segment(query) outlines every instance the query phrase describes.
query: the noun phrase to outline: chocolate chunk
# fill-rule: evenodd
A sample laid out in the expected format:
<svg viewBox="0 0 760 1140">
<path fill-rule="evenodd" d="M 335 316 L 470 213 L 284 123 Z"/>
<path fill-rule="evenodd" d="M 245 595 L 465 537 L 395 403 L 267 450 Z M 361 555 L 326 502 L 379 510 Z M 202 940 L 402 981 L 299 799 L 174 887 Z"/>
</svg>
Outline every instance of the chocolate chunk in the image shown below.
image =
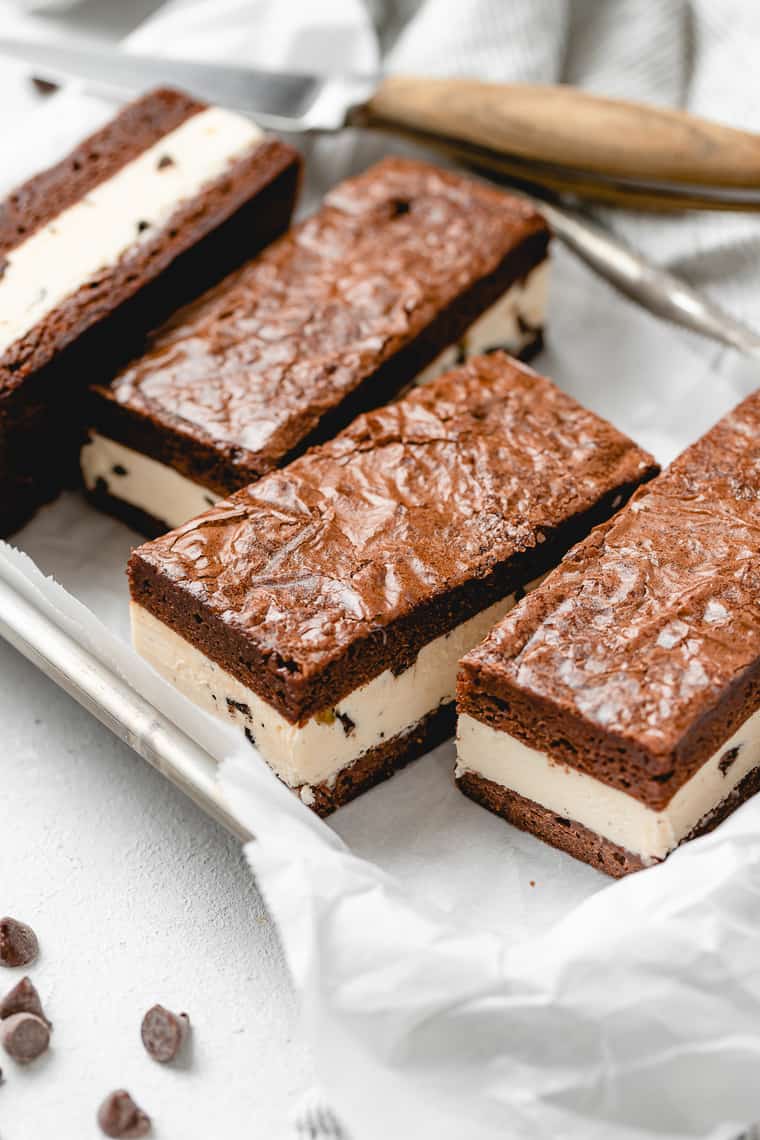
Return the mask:
<svg viewBox="0 0 760 1140">
<path fill-rule="evenodd" d="M 151 1130 L 151 1121 L 149 1116 L 139 1108 L 126 1090 L 117 1090 L 108 1095 L 100 1106 L 97 1116 L 98 1123 L 102 1131 L 106 1136 L 123 1140 L 131 1140 L 149 1135 Z"/>
<path fill-rule="evenodd" d="M 158 1003 L 147 1011 L 143 1019 L 141 1029 L 141 1037 L 146 1050 L 154 1060 L 164 1063 L 174 1060 L 181 1049 L 189 1031 L 190 1023 L 186 1013 L 175 1014 Z"/>
<path fill-rule="evenodd" d="M 38 940 L 34 932 L 29 926 L 10 917 L 6 916 L 0 919 L 0 965 L 7 967 L 15 967 L 28 965 L 37 957 L 39 950 Z"/>
<path fill-rule="evenodd" d="M 45 1016 L 39 996 L 35 986 L 28 977 L 24 977 L 10 990 L 0 1002 L 0 1020 L 4 1020 L 18 1013 L 30 1013 L 44 1021 L 48 1028 L 53 1028 L 50 1022 Z"/>
<path fill-rule="evenodd" d="M 21 1064 L 26 1064 L 36 1059 L 48 1049 L 50 1038 L 50 1029 L 42 1018 L 31 1013 L 18 1012 L 0 1022 L 0 1040 L 6 1052 L 16 1061 Z"/>
<path fill-rule="evenodd" d="M 162 170 L 175 164 L 174 160 L 169 154 L 164 154 L 159 158 L 157 165 L 157 169 Z"/>
<path fill-rule="evenodd" d="M 151 223 L 146 220 L 139 220 L 137 224 L 137 232 L 142 233 L 146 231 L 150 228 Z"/>
</svg>

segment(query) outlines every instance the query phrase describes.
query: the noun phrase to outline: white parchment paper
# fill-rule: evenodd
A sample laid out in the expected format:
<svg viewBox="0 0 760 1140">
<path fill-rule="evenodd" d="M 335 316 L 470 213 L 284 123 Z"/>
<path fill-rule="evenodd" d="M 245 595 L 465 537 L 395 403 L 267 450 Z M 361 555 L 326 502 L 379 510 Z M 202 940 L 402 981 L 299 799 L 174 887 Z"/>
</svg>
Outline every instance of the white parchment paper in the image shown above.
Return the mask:
<svg viewBox="0 0 760 1140">
<path fill-rule="evenodd" d="M 222 762 L 221 782 L 231 808 L 257 837 L 248 854 L 275 918 L 303 1001 L 304 1020 L 325 1092 L 356 1140 L 375 1137 L 536 1138 L 733 1137 L 760 1113 L 760 802 L 750 802 L 710 836 L 679 851 L 664 865 L 611 885 L 598 873 L 516 831 L 459 795 L 452 784 L 453 746 L 445 745 L 323 823 L 279 785 L 248 745 L 186 704 L 135 658 L 128 646 L 124 565 L 135 536 L 70 493 L 43 510 L 15 541 L 35 562 L 0 546 L 0 578 L 13 583 L 180 724 Z M 696 340 L 687 340 L 626 303 L 557 250 L 547 350 L 536 366 L 667 461 L 758 383 L 757 367 Z M 71 94 L 39 117 L 32 160 L 38 166 L 45 137 L 52 157 L 66 149 L 76 128 L 105 117 L 107 107 Z M 314 172 L 336 178 L 372 159 L 372 146 L 343 149 L 332 168 L 323 148 L 315 157 Z M 9 184 L 27 172 L 22 163 L 2 175 Z"/>
</svg>

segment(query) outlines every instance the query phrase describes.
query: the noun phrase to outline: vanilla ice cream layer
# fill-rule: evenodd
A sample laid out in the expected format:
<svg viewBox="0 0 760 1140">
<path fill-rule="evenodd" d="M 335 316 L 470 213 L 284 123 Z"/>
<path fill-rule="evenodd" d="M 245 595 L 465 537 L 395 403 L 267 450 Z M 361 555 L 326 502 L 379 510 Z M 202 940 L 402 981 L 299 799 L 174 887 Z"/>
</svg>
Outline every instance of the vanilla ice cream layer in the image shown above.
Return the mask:
<svg viewBox="0 0 760 1140">
<path fill-rule="evenodd" d="M 93 430 L 82 451 L 81 464 L 85 486 L 92 491 L 101 479 L 111 495 L 167 524 L 170 529 L 182 525 L 219 499 L 213 493 L 158 461 L 115 442 Z M 456 365 L 464 352 L 465 356 L 471 356 L 490 348 L 503 347 L 515 354 L 536 335 L 520 326 L 521 318 L 532 329 L 539 329 L 543 322 L 549 261 L 544 261 L 522 281 L 516 283 L 470 327 L 461 346 L 450 346 L 417 377 L 416 383 L 425 383 Z"/>
<path fill-rule="evenodd" d="M 680 787 L 664 809 L 654 810 L 629 794 L 606 784 L 467 715 L 459 716 L 457 735 L 457 778 L 469 772 L 481 776 L 538 804 L 559 817 L 571 820 L 638 856 L 647 864 L 662 860 L 714 810 L 760 762 L 760 714 L 760 709 L 746 720 L 739 730 Z"/>
<path fill-rule="evenodd" d="M 545 259 L 521 280 L 511 285 L 499 299 L 479 316 L 467 330 L 459 343 L 448 347 L 418 375 L 415 382 L 423 385 L 475 355 L 501 348 L 513 355 L 517 355 L 534 341 L 537 332 L 543 327 L 547 300 L 549 272 L 549 260 Z"/>
<path fill-rule="evenodd" d="M 147 514 L 172 529 L 197 516 L 218 501 L 219 496 L 181 474 L 171 467 L 108 438 L 93 432 L 81 451 L 80 460 L 85 487 L 92 492 L 102 485 L 111 496 Z"/>
<path fill-rule="evenodd" d="M 310 786 L 332 781 L 340 771 L 371 749 L 411 730 L 430 713 L 454 699 L 458 661 L 513 607 L 516 598 L 511 594 L 423 647 L 412 665 L 398 676 L 388 669 L 301 726 L 292 724 L 264 700 L 138 604 L 131 603 L 132 637 L 135 649 L 176 688 L 201 708 L 236 721 L 247 730 L 260 752 L 281 779 L 291 787 L 301 788 L 304 802 L 311 802 Z"/>
<path fill-rule="evenodd" d="M 153 239 L 181 205 L 226 172 L 231 163 L 250 150 L 264 135 L 248 118 L 214 107 L 198 112 L 61 213 L 8 253 L 0 285 L 0 355 L 98 274 L 112 266 L 133 247 Z"/>
</svg>

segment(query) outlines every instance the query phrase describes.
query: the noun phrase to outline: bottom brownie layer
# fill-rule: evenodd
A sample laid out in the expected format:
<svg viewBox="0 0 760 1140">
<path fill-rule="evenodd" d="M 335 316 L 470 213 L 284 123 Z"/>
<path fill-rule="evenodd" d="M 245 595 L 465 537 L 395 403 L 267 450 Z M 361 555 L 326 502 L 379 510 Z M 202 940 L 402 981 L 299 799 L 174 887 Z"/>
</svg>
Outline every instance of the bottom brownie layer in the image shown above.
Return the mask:
<svg viewBox="0 0 760 1140">
<path fill-rule="evenodd" d="M 466 772 L 457 778 L 457 784 L 465 795 L 520 829 L 534 835 L 554 847 L 563 851 L 613 877 L 621 877 L 629 873 L 643 869 L 647 864 L 641 858 L 599 835 L 575 821 L 558 816 L 543 806 L 474 772 Z M 711 831 L 722 822 L 748 798 L 760 791 L 760 765 L 750 771 L 734 789 L 710 812 L 704 817 L 682 842 L 687 842 Z"/>
<path fill-rule="evenodd" d="M 558 816 L 539 804 L 511 790 L 472 772 L 466 772 L 457 778 L 458 786 L 467 796 L 522 830 L 531 833 L 552 846 L 566 852 L 613 877 L 621 877 L 630 872 L 642 869 L 645 865 L 639 856 L 629 852 L 578 823 Z"/>
<path fill-rule="evenodd" d="M 166 522 L 161 520 L 115 496 L 109 494 L 104 480 L 98 480 L 94 488 L 90 489 L 85 488 L 85 497 L 90 504 L 102 512 L 108 514 L 137 532 L 149 538 L 155 538 L 166 533 L 170 528 Z"/>
<path fill-rule="evenodd" d="M 317 785 L 302 785 L 294 790 L 308 806 L 321 816 L 325 816 L 379 783 L 390 778 L 394 773 L 451 737 L 455 727 L 455 704 L 451 702 L 430 713 L 411 729 L 369 750 L 337 774 L 335 778 Z"/>
</svg>

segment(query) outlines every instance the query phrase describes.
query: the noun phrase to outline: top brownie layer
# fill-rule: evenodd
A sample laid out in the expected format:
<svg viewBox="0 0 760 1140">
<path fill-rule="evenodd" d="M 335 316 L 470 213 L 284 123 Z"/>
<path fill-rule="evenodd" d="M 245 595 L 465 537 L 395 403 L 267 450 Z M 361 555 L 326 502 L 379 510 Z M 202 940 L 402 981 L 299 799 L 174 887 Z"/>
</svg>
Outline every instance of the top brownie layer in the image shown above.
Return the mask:
<svg viewBox="0 0 760 1140">
<path fill-rule="evenodd" d="M 332 435 L 358 411 L 382 403 L 423 369 L 443 348 L 457 340 L 477 315 L 545 256 L 548 239 L 547 225 L 530 205 L 486 185 L 416 161 L 390 157 L 333 190 L 317 213 L 158 332 L 147 354 L 124 371 L 109 388 L 95 389 L 99 400 L 93 419 L 106 433 L 173 466 L 204 485 L 224 494 L 272 469 L 309 442 Z"/>
<path fill-rule="evenodd" d="M 656 470 L 651 458 L 605 421 L 587 411 L 549 382 L 501 353 L 485 356 L 388 406 L 358 418 L 340 436 L 231 497 L 197 519 L 135 551 L 129 564 L 133 598 L 293 720 L 301 722 L 389 667 L 399 672 L 412 663 L 420 648 L 555 564 L 561 554 Z"/>
<path fill-rule="evenodd" d="M 666 804 L 678 788 L 760 704 L 760 393 L 750 397 L 684 453 L 658 479 L 636 493 L 627 508 L 571 552 L 544 585 L 494 629 L 486 641 L 466 657 L 460 687 L 461 707 L 544 751 L 638 797 L 656 809 Z"/>
</svg>

